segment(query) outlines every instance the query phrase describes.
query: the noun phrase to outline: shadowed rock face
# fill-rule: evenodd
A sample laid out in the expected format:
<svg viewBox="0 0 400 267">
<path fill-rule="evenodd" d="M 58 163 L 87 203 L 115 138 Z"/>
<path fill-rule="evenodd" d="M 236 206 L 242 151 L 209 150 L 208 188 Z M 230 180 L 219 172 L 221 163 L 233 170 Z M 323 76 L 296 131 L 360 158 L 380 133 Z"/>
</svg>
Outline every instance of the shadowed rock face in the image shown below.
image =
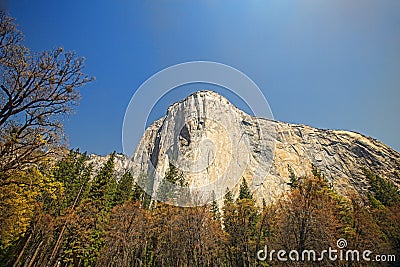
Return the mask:
<svg viewBox="0 0 400 267">
<path fill-rule="evenodd" d="M 288 189 L 289 165 L 299 177 L 310 173 L 312 164 L 319 168 L 330 181 L 338 192 L 345 195 L 364 192 L 369 187 L 361 169 L 366 167 L 400 185 L 400 181 L 396 173 L 400 173 L 400 154 L 377 140 L 352 132 L 337 130 L 322 130 L 303 125 L 291 124 L 250 116 L 235 107 L 225 98 L 215 92 L 201 91 L 191 95 L 184 100 L 171 105 L 168 109 L 166 116 L 156 121 L 147 128 L 132 158 L 132 169 L 135 176 L 145 173 L 153 178 L 152 191 L 155 192 L 160 180 L 165 174 L 170 163 L 178 167 L 183 173 L 191 188 L 200 192 L 216 192 L 217 196 L 222 196 L 228 186 L 237 194 L 237 183 L 244 177 L 250 185 L 257 200 L 273 201 Z"/>
</svg>

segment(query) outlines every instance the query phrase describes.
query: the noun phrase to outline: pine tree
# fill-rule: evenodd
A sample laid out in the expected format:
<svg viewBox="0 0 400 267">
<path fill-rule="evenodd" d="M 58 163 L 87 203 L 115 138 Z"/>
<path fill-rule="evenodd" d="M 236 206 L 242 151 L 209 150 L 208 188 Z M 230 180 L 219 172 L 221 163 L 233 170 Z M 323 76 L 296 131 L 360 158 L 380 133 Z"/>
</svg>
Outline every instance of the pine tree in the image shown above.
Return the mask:
<svg viewBox="0 0 400 267">
<path fill-rule="evenodd" d="M 83 199 L 87 193 L 88 189 L 89 181 L 92 169 L 92 166 L 86 163 L 88 158 L 86 153 L 81 154 L 78 150 L 70 150 L 67 156 L 56 163 L 53 173 L 55 179 L 63 183 L 64 187 L 65 202 L 63 205 L 64 208 L 67 208 L 75 206 L 79 204 L 81 199 Z"/>
<path fill-rule="evenodd" d="M 114 196 L 116 189 L 116 179 L 114 167 L 115 152 L 111 154 L 107 161 L 93 180 L 91 186 L 88 196 L 88 200 L 93 202 L 98 208 L 103 209 L 109 210 L 114 204 Z"/>
<path fill-rule="evenodd" d="M 253 199 L 252 194 L 250 191 L 249 187 L 245 178 L 244 177 L 240 186 L 239 193 L 239 195 L 238 199 Z"/>
<path fill-rule="evenodd" d="M 121 178 L 116 187 L 116 191 L 114 199 L 114 203 L 117 204 L 121 204 L 125 202 L 125 201 L 132 200 L 134 191 L 133 190 L 133 177 L 130 171 L 126 171 Z"/>
<path fill-rule="evenodd" d="M 216 198 L 215 193 L 213 190 L 211 195 L 212 199 L 210 210 L 212 214 L 214 220 L 219 221 L 221 216 L 218 205 Z"/>
<path fill-rule="evenodd" d="M 114 167 L 115 152 L 109 156 L 107 161 L 93 179 L 91 186 L 86 198 L 80 204 L 77 208 L 70 221 L 69 229 L 70 233 L 64 242 L 63 247 L 63 253 L 62 258 L 64 262 L 70 265 L 85 266 L 93 266 L 100 255 L 100 252 L 103 246 L 103 236 L 108 222 L 111 209 L 115 204 L 115 196 L 117 185 Z"/>
<path fill-rule="evenodd" d="M 319 168 L 313 164 L 312 165 L 312 174 L 317 178 L 324 178 L 324 176 Z"/>
<path fill-rule="evenodd" d="M 175 189 L 174 191 L 176 185 L 177 186 L 182 187 L 187 185 L 184 178 L 183 174 L 180 172 L 178 168 L 171 163 L 169 163 L 169 167 L 165 175 L 164 179 L 162 179 L 157 191 L 157 198 L 161 201 L 166 201 L 175 199 L 179 198 L 178 193 Z"/>
<path fill-rule="evenodd" d="M 66 218 L 71 215 L 67 213 L 73 213 L 75 209 L 85 197 L 89 188 L 89 181 L 91 174 L 92 166 L 86 163 L 88 158 L 86 153 L 81 154 L 78 150 L 70 150 L 68 155 L 57 163 L 53 174 L 56 180 L 63 182 L 65 190 L 65 200 L 61 207 L 67 210 Z M 67 222 L 65 219 L 52 250 L 49 261 L 53 261 L 58 253 L 58 252 L 63 240 L 67 226 Z"/>
<path fill-rule="evenodd" d="M 230 191 L 227 187 L 226 192 L 224 196 L 224 205 L 228 204 L 229 203 L 233 203 L 233 195 L 231 191 Z"/>
<path fill-rule="evenodd" d="M 245 179 L 243 179 L 239 189 L 239 198 L 234 202 L 232 194 L 228 189 L 225 195 L 223 211 L 223 223 L 225 231 L 228 235 L 227 256 L 231 266 L 251 266 L 254 260 L 257 231 L 257 223 L 259 219 L 259 216 L 257 208 L 253 199 L 249 188 Z"/>
<path fill-rule="evenodd" d="M 369 196 L 371 202 L 378 201 L 386 206 L 391 206 L 395 204 L 400 202 L 400 192 L 398 188 L 390 181 L 385 180 L 368 169 L 364 169 L 364 173 L 371 186 L 371 191 L 374 193 Z"/>
</svg>

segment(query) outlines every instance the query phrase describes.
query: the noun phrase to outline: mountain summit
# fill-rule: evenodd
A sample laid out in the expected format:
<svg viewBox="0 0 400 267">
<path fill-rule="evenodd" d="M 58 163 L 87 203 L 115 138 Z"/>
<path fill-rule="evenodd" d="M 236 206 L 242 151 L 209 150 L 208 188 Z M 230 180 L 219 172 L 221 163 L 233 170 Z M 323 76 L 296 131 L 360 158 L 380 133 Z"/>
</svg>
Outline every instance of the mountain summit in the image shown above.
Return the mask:
<svg viewBox="0 0 400 267">
<path fill-rule="evenodd" d="M 362 169 L 368 168 L 377 174 L 393 181 L 396 185 L 400 186 L 400 155 L 397 151 L 374 139 L 358 133 L 340 130 L 325 130 L 297 124 L 290 124 L 248 115 L 234 106 L 224 97 L 212 91 L 199 91 L 170 106 L 165 116 L 151 124 L 146 130 L 133 156 L 133 172 L 137 177 L 145 175 L 153 182 L 146 185 L 150 194 L 154 195 L 171 165 L 178 169 L 187 183 L 190 192 L 198 197 L 198 204 L 208 202 L 209 198 L 204 198 L 204 194 L 208 195 L 212 193 L 221 198 L 228 187 L 234 194 L 238 194 L 237 185 L 242 179 L 246 179 L 257 201 L 272 202 L 289 188 L 291 170 L 298 176 L 304 176 L 310 174 L 313 165 L 320 170 L 338 192 L 344 195 L 363 194 L 369 186 Z"/>
</svg>

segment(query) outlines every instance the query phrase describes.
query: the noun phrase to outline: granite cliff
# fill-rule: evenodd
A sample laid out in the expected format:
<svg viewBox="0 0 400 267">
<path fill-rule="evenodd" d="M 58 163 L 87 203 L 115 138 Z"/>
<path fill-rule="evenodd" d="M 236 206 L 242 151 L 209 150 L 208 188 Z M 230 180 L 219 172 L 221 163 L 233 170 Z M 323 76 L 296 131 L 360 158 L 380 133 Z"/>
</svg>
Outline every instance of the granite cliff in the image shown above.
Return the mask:
<svg viewBox="0 0 400 267">
<path fill-rule="evenodd" d="M 212 91 L 201 91 L 193 94 L 169 107 L 166 116 L 156 121 L 147 128 L 136 150 L 130 163 L 118 163 L 121 168 L 130 166 L 136 177 L 145 174 L 152 179 L 150 193 L 154 195 L 161 180 L 171 164 L 178 167 L 184 176 L 192 193 L 202 194 L 214 191 L 218 197 L 223 195 L 227 187 L 237 194 L 237 184 L 243 177 L 247 180 L 257 200 L 264 199 L 268 202 L 272 202 L 288 189 L 290 167 L 298 177 L 310 174 L 312 164 L 319 168 L 337 191 L 344 195 L 358 194 L 363 196 L 369 185 L 361 169 L 368 168 L 387 179 L 391 179 L 398 187 L 400 183 L 400 153 L 377 140 L 358 133 L 340 130 L 324 130 L 298 124 L 290 124 L 248 115 L 231 104 L 226 98 Z"/>
</svg>

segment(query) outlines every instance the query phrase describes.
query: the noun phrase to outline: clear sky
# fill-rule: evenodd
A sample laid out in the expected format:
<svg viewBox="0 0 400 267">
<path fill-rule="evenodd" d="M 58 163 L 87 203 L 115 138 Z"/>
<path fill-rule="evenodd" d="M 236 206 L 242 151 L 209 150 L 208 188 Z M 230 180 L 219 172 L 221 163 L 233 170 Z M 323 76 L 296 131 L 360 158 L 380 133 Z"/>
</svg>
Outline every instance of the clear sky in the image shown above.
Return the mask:
<svg viewBox="0 0 400 267">
<path fill-rule="evenodd" d="M 82 89 L 82 99 L 75 115 L 69 117 L 66 127 L 70 145 L 91 153 L 106 154 L 115 151 L 122 152 L 121 131 L 125 110 L 133 93 L 150 76 L 169 66 L 187 61 L 204 60 L 220 62 L 231 66 L 245 73 L 259 86 L 268 100 L 275 118 L 281 121 L 305 124 L 320 128 L 352 130 L 374 137 L 400 151 L 400 0 L 394 0 L 239 0 L 208 0 L 200 1 L 176 0 L 62 1 L 46 0 L 40 1 L 10 0 L 8 4 L 11 16 L 16 18 L 21 30 L 25 33 L 26 45 L 35 52 L 60 46 L 86 57 L 86 73 L 96 77 L 96 81 Z M 162 116 L 164 112 L 159 107 L 152 116 L 157 117 Z M 174 103 L 176 97 L 167 97 L 162 103 Z"/>
</svg>

